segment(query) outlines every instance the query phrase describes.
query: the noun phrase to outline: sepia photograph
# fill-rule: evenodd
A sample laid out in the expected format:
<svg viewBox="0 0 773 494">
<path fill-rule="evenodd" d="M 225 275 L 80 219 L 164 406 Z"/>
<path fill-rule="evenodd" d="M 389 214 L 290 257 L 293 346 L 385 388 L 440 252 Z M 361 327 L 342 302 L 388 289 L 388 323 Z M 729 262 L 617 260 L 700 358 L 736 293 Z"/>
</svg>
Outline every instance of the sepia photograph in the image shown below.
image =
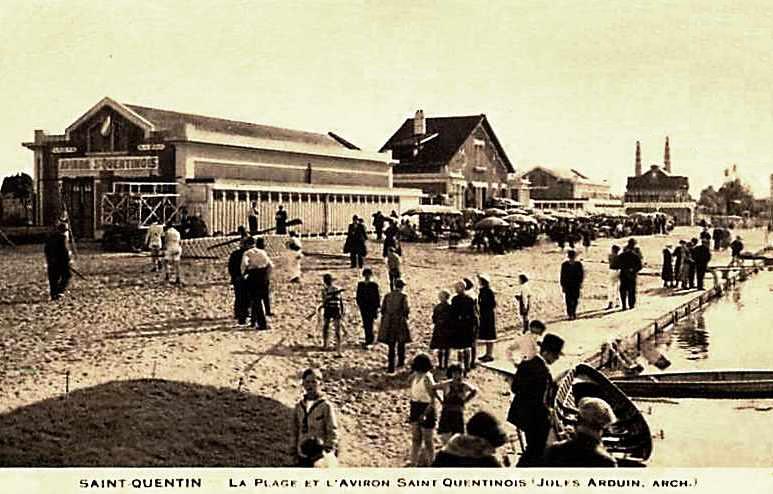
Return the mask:
<svg viewBox="0 0 773 494">
<path fill-rule="evenodd" d="M 388 492 L 640 488 L 703 491 L 744 476 L 722 477 L 722 468 L 746 469 L 770 485 L 773 465 L 773 343 L 768 305 L 773 299 L 773 11 L 764 1 L 395 0 L 260 0 L 188 1 L 4 0 L 0 8 L 0 491 L 15 494 L 15 480 L 28 479 L 24 492 L 157 491 L 237 492 L 372 489 Z"/>
</svg>

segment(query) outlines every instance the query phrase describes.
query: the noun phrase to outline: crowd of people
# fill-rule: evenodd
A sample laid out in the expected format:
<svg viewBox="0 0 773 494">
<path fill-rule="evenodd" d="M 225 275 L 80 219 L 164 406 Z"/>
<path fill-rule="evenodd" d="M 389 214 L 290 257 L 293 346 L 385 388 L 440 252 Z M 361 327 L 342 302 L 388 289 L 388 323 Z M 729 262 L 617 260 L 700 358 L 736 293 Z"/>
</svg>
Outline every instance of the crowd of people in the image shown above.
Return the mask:
<svg viewBox="0 0 773 494">
<path fill-rule="evenodd" d="M 465 407 L 479 392 L 466 378 L 479 362 L 492 362 L 497 334 L 497 296 L 488 273 L 460 279 L 449 289 L 440 289 L 432 313 L 432 332 L 427 351 L 414 356 L 410 364 L 410 377 L 407 387 L 411 433 L 410 466 L 489 467 L 502 466 L 495 451 L 509 440 L 502 422 L 510 422 L 526 435 L 518 466 L 615 466 L 615 460 L 605 452 L 600 440 L 603 430 L 616 420 L 610 406 L 598 398 L 584 398 L 578 405 L 578 420 L 573 438 L 547 446 L 550 423 L 549 403 L 554 384 L 549 367 L 561 357 L 565 340 L 546 331 L 546 324 L 531 317 L 533 303 L 528 274 L 521 272 L 515 298 L 518 313 L 511 318 L 520 321 L 521 332 L 506 352 L 517 369 L 511 385 L 513 401 L 504 421 L 482 410 L 465 421 Z M 361 279 L 357 284 L 355 301 L 362 325 L 364 351 L 379 343 L 387 345 L 386 373 L 393 374 L 407 365 L 406 344 L 411 342 L 410 305 L 403 274 L 398 221 L 395 212 L 387 219 L 379 213 L 374 217 L 377 239 L 381 240 L 389 287 L 383 294 L 372 268 L 365 265 L 368 238 L 363 219 L 354 215 L 342 250 L 349 255 L 350 267 L 361 271 Z M 292 442 L 299 466 L 335 466 L 340 446 L 335 406 L 321 393 L 322 371 L 311 367 L 302 373 L 303 396 L 293 411 Z M 271 316 L 271 278 L 274 265 L 262 237 L 251 235 L 242 227 L 239 244 L 228 258 L 228 271 L 234 294 L 233 306 L 236 322 L 264 332 Z M 663 248 L 662 278 L 665 287 L 702 290 L 711 254 L 711 240 L 716 251 L 723 248 L 721 228 L 711 234 L 706 226 L 696 238 Z M 613 244 L 608 257 L 608 308 L 634 309 L 636 302 L 637 276 L 643 266 L 643 254 L 632 237 L 623 248 Z M 588 225 L 572 230 L 567 222 L 567 232 L 557 234 L 559 247 L 569 246 L 559 274 L 568 320 L 576 319 L 585 271 L 572 242 L 579 240 L 587 251 L 594 233 Z M 325 273 L 321 280 L 318 311 L 323 350 L 332 350 L 337 358 L 342 356 L 342 328 L 347 310 L 342 288 L 332 273 Z M 146 239 L 153 271 L 164 270 L 168 279 L 181 284 L 179 264 L 182 252 L 179 231 L 155 223 L 148 229 Z M 61 222 L 45 247 L 52 300 L 60 297 L 68 285 L 71 235 L 65 222 Z M 287 236 L 289 282 L 301 281 L 302 244 L 299 238 L 287 229 L 287 214 L 281 205 L 276 212 L 276 232 Z M 735 263 L 744 249 L 740 236 L 729 244 Z M 249 232 L 257 233 L 256 207 L 248 218 Z M 654 229 L 666 233 L 667 225 L 655 217 Z M 441 450 L 435 452 L 435 432 L 440 436 Z M 486 349 L 482 357 L 477 354 L 479 345 Z"/>
</svg>

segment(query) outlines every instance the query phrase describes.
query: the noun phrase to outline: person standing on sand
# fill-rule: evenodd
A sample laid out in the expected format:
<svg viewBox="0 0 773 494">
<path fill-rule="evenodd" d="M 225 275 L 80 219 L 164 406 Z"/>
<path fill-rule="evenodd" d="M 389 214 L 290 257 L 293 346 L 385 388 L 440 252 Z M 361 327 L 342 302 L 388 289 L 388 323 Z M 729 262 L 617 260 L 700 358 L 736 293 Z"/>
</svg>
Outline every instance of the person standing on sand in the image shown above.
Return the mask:
<svg viewBox="0 0 773 494">
<path fill-rule="evenodd" d="M 262 285 L 260 288 L 260 300 L 263 305 L 266 317 L 273 317 L 273 313 L 271 309 L 270 297 L 271 291 L 271 284 L 270 284 L 273 267 L 273 263 L 270 258 L 266 250 L 265 238 L 261 237 L 255 238 L 255 248 L 261 251 L 261 255 L 265 257 L 268 261 L 264 276 L 261 277 Z"/>
<path fill-rule="evenodd" d="M 621 302 L 620 297 L 620 271 L 618 258 L 620 250 L 619 245 L 613 244 L 608 257 L 608 274 L 607 297 L 607 310 L 611 310 L 615 307 L 619 307 Z"/>
<path fill-rule="evenodd" d="M 697 245 L 693 250 L 693 258 L 695 265 L 697 289 L 700 290 L 704 290 L 704 281 L 708 266 L 711 259 L 711 252 L 709 244 L 709 240 L 703 239 L 701 245 Z"/>
<path fill-rule="evenodd" d="M 323 349 L 327 351 L 329 340 L 329 330 L 331 323 L 334 330 L 334 335 L 336 342 L 336 357 L 342 357 L 342 321 L 345 311 L 342 294 L 342 290 L 334 285 L 335 278 L 329 273 L 323 274 L 323 287 L 321 293 L 321 305 L 323 313 L 322 338 L 323 338 Z"/>
<path fill-rule="evenodd" d="M 300 283 L 302 274 L 302 263 L 303 255 L 301 245 L 297 238 L 293 237 L 287 244 L 288 250 L 288 259 L 289 279 L 290 283 Z"/>
<path fill-rule="evenodd" d="M 405 284 L 401 278 L 395 281 L 395 289 L 384 296 L 381 307 L 381 318 L 377 341 L 388 345 L 388 372 L 393 373 L 398 368 L 403 367 L 405 360 L 405 344 L 412 341 L 408 321 L 410 311 L 407 296 L 403 291 Z"/>
<path fill-rule="evenodd" d="M 434 430 L 437 420 L 435 408 L 435 393 L 434 389 L 435 383 L 432 373 L 432 364 L 429 355 L 420 352 L 414 359 L 411 366 L 410 387 L 410 412 L 408 421 L 411 425 L 412 435 L 412 442 L 410 456 L 410 466 L 419 467 L 431 465 L 434 460 Z"/>
<path fill-rule="evenodd" d="M 376 237 L 377 241 L 381 241 L 385 222 L 386 220 L 383 214 L 382 214 L 380 210 L 375 213 L 372 216 L 373 219 L 372 224 L 376 233 Z"/>
<path fill-rule="evenodd" d="M 286 225 L 288 216 L 286 211 L 284 209 L 283 205 L 279 205 L 277 211 L 275 215 L 275 230 L 277 235 L 287 235 L 287 229 Z"/>
<path fill-rule="evenodd" d="M 620 296 L 622 304 L 622 310 L 634 309 L 636 302 L 637 276 L 642 267 L 641 257 L 634 251 L 635 244 L 630 241 L 618 258 L 618 264 L 620 268 Z"/>
<path fill-rule="evenodd" d="M 550 428 L 549 411 L 548 404 L 551 400 L 554 384 L 549 367 L 563 355 L 564 340 L 555 334 L 546 334 L 541 342 L 539 354 L 533 358 L 522 362 L 518 367 L 510 388 L 514 396 L 508 415 L 508 421 L 523 431 L 526 437 L 526 446 L 518 462 L 517 467 L 537 467 L 541 466 L 542 461 Z"/>
<path fill-rule="evenodd" d="M 442 405 L 437 431 L 440 435 L 442 441 L 445 445 L 453 434 L 464 434 L 464 406 L 477 395 L 477 388 L 465 382 L 463 368 L 458 364 L 453 364 L 448 367 L 446 375 L 448 379 L 437 384 L 433 388 L 437 395 L 438 390 L 442 393 L 442 399 L 438 399 Z"/>
<path fill-rule="evenodd" d="M 674 249 L 673 253 L 674 269 L 674 288 L 678 288 L 680 283 L 682 280 L 682 266 L 685 248 L 684 247 L 684 241 L 681 239 Z"/>
<path fill-rule="evenodd" d="M 450 295 L 448 291 L 443 289 L 438 292 L 438 303 L 433 308 L 432 320 L 433 324 L 433 331 L 429 346 L 430 350 L 437 350 L 438 369 L 446 369 L 449 364 L 450 352 L 452 335 L 451 318 L 451 307 L 449 303 Z"/>
<path fill-rule="evenodd" d="M 480 289 L 478 291 L 479 327 L 478 340 L 484 342 L 486 349 L 486 353 L 479 360 L 483 362 L 489 362 L 494 360 L 493 351 L 495 341 L 497 337 L 496 328 L 496 301 L 495 294 L 490 286 L 490 275 L 481 272 L 478 276 Z"/>
<path fill-rule="evenodd" d="M 264 310 L 265 291 L 268 289 L 268 278 L 272 269 L 273 264 L 267 254 L 260 246 L 257 241 L 250 236 L 245 241 L 246 250 L 242 256 L 241 270 L 244 282 L 246 286 L 249 300 L 251 326 L 259 330 L 267 330 L 268 327 Z"/>
<path fill-rule="evenodd" d="M 522 331 L 526 332 L 528 330 L 530 321 L 529 319 L 529 315 L 532 299 L 531 288 L 529 282 L 529 278 L 527 274 L 522 272 L 518 275 L 519 285 L 516 292 L 515 297 L 522 323 Z"/>
<path fill-rule="evenodd" d="M 572 249 L 567 251 L 567 260 L 563 262 L 561 267 L 560 284 L 563 292 L 565 296 L 566 310 L 569 320 L 575 320 L 577 317 L 577 309 L 582 285 L 584 278 L 584 270 L 581 262 L 576 260 L 576 251 Z"/>
<path fill-rule="evenodd" d="M 246 282 L 243 278 L 241 269 L 243 257 L 248 247 L 247 246 L 246 237 L 240 241 L 239 247 L 230 254 L 228 262 L 228 269 L 234 293 L 234 317 L 237 321 L 237 325 L 245 325 L 249 310 L 249 290 Z"/>
<path fill-rule="evenodd" d="M 664 248 L 662 252 L 663 259 L 662 262 L 661 277 L 663 281 L 663 287 L 668 288 L 672 287 L 674 282 L 674 273 L 672 261 L 672 244 L 667 244 Z"/>
<path fill-rule="evenodd" d="M 59 300 L 67 288 L 71 275 L 70 269 L 71 259 L 67 235 L 67 225 L 59 222 L 54 233 L 50 235 L 45 244 L 44 249 L 50 292 L 51 301 Z"/>
<path fill-rule="evenodd" d="M 171 225 L 167 230 L 165 236 L 165 254 L 166 268 L 165 279 L 168 283 L 173 275 L 175 279 L 174 283 L 178 285 L 181 284 L 181 258 L 182 254 L 181 237 L 180 233 Z"/>
<path fill-rule="evenodd" d="M 145 239 L 145 244 L 151 251 L 152 271 L 155 272 L 162 270 L 161 254 L 162 244 L 162 238 L 164 234 L 163 226 L 156 221 L 149 225 Z"/>
<path fill-rule="evenodd" d="M 302 398 L 294 407 L 291 434 L 291 440 L 297 460 L 298 466 L 313 467 L 313 459 L 306 456 L 301 446 L 310 439 L 318 439 L 322 441 L 324 450 L 337 456 L 339 447 L 338 428 L 335 408 L 324 396 L 321 392 L 321 386 L 323 379 L 321 371 L 315 368 L 308 368 L 302 372 L 302 383 L 304 394 Z"/>
<path fill-rule="evenodd" d="M 249 232 L 251 236 L 257 235 L 258 229 L 258 220 L 259 212 L 256 201 L 252 201 L 250 211 L 248 217 L 248 222 Z"/>
<path fill-rule="evenodd" d="M 451 321 L 452 335 L 450 348 L 458 350 L 458 360 L 462 365 L 466 374 L 471 368 L 471 349 L 474 344 L 478 323 L 477 305 L 475 300 L 467 294 L 467 284 L 463 280 L 456 283 L 455 288 L 456 293 L 451 302 Z"/>
<path fill-rule="evenodd" d="M 367 234 L 364 225 L 358 216 L 354 215 L 352 218 L 352 222 L 348 227 L 347 235 L 344 246 L 344 253 L 349 253 L 350 257 L 350 268 L 362 268 L 367 252 L 366 242 L 367 240 Z"/>
<path fill-rule="evenodd" d="M 375 320 L 378 316 L 381 300 L 379 288 L 378 284 L 373 279 L 373 273 L 370 267 L 365 267 L 362 272 L 363 280 L 358 283 L 356 295 L 356 302 L 360 311 L 365 337 L 365 341 L 364 345 L 367 350 L 374 342 L 374 333 L 373 328 Z"/>
<path fill-rule="evenodd" d="M 387 253 L 387 264 L 390 288 L 390 290 L 394 290 L 394 283 L 396 280 L 401 278 L 401 258 L 397 253 L 395 247 L 389 247 Z"/>
</svg>

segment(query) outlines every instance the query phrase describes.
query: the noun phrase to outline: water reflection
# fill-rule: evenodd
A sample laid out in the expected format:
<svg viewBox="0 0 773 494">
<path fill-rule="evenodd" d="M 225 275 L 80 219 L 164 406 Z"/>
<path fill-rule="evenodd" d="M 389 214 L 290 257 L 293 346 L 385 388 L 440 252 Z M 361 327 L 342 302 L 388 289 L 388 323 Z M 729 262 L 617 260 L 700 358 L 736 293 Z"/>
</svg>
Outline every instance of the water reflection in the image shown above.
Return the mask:
<svg viewBox="0 0 773 494">
<path fill-rule="evenodd" d="M 706 329 L 704 314 L 699 314 L 690 317 L 677 325 L 674 333 L 677 342 L 677 346 L 687 352 L 685 356 L 686 360 L 699 360 L 708 358 L 709 354 L 709 335 Z"/>
</svg>

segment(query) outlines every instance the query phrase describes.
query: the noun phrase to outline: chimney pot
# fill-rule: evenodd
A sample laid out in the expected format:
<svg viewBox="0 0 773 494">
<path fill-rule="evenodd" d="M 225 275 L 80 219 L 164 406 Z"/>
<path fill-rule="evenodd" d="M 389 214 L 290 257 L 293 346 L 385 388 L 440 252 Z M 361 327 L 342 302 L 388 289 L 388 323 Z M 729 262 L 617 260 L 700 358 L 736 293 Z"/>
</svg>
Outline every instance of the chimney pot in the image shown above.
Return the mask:
<svg viewBox="0 0 773 494">
<path fill-rule="evenodd" d="M 414 135 L 418 136 L 426 134 L 426 123 L 423 110 L 420 109 L 416 111 L 414 121 Z"/>
</svg>

